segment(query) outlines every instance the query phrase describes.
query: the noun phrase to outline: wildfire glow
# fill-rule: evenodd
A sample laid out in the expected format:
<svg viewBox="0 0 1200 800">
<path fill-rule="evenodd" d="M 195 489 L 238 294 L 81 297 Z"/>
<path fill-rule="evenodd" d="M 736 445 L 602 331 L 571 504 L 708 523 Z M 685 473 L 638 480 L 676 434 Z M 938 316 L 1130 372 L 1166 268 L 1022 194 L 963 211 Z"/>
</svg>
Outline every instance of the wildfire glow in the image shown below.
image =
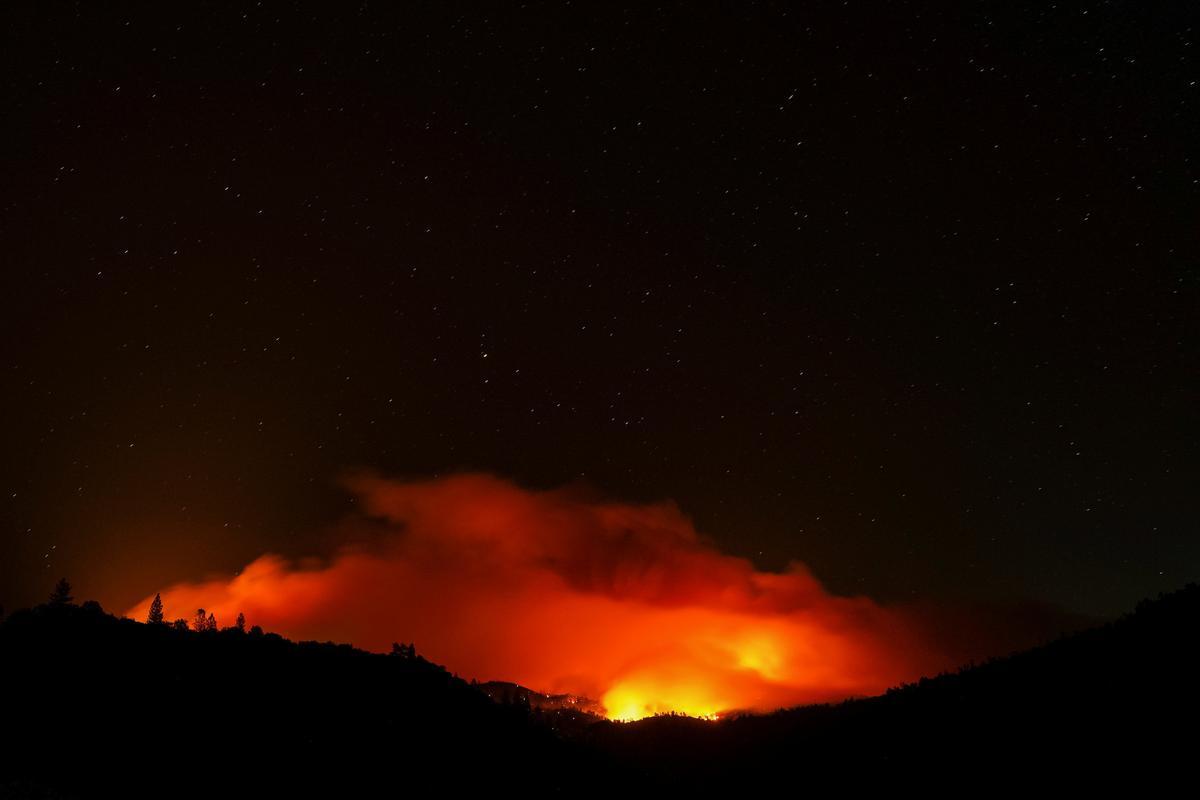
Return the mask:
<svg viewBox="0 0 1200 800">
<path fill-rule="evenodd" d="M 610 718 L 627 720 L 670 711 L 710 717 L 733 710 L 765 709 L 871 693 L 948 665 L 904 614 L 866 599 L 834 597 L 799 563 L 780 573 L 758 571 L 746 560 L 722 554 L 706 541 L 673 503 L 634 505 L 597 501 L 567 490 L 530 491 L 487 475 L 463 475 L 422 482 L 401 482 L 363 475 L 347 482 L 370 517 L 386 523 L 387 533 L 370 547 L 345 548 L 326 563 L 294 563 L 273 554 L 262 555 L 233 577 L 173 585 L 161 591 L 167 618 L 190 617 L 202 606 L 226 626 L 242 611 L 250 623 L 293 638 L 343 641 L 385 652 L 393 641 L 413 641 L 422 654 L 466 677 L 509 680 L 549 693 L 568 693 L 600 700 Z M 153 593 L 126 612 L 143 620 Z"/>
</svg>

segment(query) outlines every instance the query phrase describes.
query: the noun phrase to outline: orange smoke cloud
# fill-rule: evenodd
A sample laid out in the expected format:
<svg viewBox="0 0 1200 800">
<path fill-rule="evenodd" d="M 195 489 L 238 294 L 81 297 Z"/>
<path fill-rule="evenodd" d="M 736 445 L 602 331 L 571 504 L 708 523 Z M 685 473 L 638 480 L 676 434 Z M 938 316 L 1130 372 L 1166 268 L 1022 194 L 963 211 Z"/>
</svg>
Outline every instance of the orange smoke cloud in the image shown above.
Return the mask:
<svg viewBox="0 0 1200 800">
<path fill-rule="evenodd" d="M 488 475 L 469 474 L 413 483 L 360 475 L 347 481 L 369 517 L 384 521 L 390 530 L 379 547 L 344 549 L 326 563 L 293 563 L 277 555 L 262 555 L 234 577 L 172 586 L 161 591 L 167 618 L 187 617 L 202 606 L 227 625 L 242 611 L 250 622 L 293 638 L 348 641 L 371 650 L 388 650 L 392 641 L 414 641 L 422 654 L 464 676 L 515 681 L 543 692 L 576 694 L 599 700 L 612 718 L 634 718 L 669 710 L 704 716 L 737 709 L 766 709 L 878 692 L 899 682 L 950 666 L 903 611 L 883 607 L 866 598 L 834 597 L 798 562 L 782 573 L 757 571 L 747 560 L 723 554 L 699 536 L 688 518 L 672 503 L 637 505 L 595 501 L 566 490 L 530 491 Z M 143 619 L 153 594 L 126 612 Z"/>
</svg>

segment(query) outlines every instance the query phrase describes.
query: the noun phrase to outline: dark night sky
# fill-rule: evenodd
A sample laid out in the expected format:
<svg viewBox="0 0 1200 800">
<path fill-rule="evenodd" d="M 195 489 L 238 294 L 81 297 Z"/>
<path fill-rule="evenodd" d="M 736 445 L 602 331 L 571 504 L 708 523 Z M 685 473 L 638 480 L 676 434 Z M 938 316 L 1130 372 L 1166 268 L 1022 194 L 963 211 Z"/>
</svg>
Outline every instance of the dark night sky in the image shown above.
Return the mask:
<svg viewBox="0 0 1200 800">
<path fill-rule="evenodd" d="M 352 507 L 335 481 L 347 467 L 417 478 L 471 468 L 543 488 L 581 480 L 621 500 L 675 499 L 722 548 L 773 570 L 799 558 L 835 592 L 942 602 L 1032 600 L 1103 616 L 1200 576 L 1197 302 L 1200 15 L 1189 4 L 1004 2 L 868 2 L 649 7 L 398 4 L 4 4 L 0 58 L 4 105 L 0 206 L 3 436 L 0 599 L 8 608 L 40 599 L 60 575 L 117 608 L 169 582 L 238 568 L 264 551 L 322 556 L 338 544 L 329 527 Z"/>
</svg>

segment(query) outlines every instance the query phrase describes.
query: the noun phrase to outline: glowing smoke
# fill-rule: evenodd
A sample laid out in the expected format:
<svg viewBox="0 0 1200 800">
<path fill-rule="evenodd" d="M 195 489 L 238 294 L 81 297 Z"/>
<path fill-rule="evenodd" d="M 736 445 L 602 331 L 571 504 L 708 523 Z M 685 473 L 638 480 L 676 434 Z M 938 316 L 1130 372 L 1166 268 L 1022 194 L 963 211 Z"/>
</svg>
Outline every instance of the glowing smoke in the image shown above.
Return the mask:
<svg viewBox="0 0 1200 800">
<path fill-rule="evenodd" d="M 757 571 L 748 561 L 722 554 L 700 536 L 674 503 L 635 505 L 597 501 L 566 490 L 532 492 L 491 476 L 472 474 L 418 482 L 402 482 L 361 475 L 348 481 L 369 516 L 386 522 L 390 531 L 380 546 L 342 550 L 326 563 L 295 564 L 274 554 L 263 555 L 232 578 L 174 585 L 161 591 L 168 618 L 190 617 L 202 606 L 226 626 L 242 611 L 250 622 L 293 638 L 347 641 L 368 649 L 387 650 L 393 641 L 414 641 L 422 654 L 466 677 L 511 680 L 542 691 L 599 698 L 611 717 L 631 718 L 668 710 L 703 715 L 735 709 L 764 709 L 870 693 L 949 665 L 904 612 L 879 606 L 869 599 L 832 597 L 800 563 L 781 573 Z M 126 613 L 144 620 L 152 594 Z"/>
</svg>

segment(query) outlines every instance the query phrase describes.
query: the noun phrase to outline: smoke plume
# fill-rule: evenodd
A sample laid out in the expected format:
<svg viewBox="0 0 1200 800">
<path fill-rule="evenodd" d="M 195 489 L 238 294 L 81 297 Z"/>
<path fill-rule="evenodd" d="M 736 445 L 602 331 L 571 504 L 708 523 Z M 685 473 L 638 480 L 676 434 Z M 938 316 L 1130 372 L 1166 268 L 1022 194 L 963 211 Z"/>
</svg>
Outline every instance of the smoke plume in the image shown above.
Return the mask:
<svg viewBox="0 0 1200 800">
<path fill-rule="evenodd" d="M 173 585 L 161 591 L 167 618 L 190 617 L 202 606 L 226 626 L 242 611 L 249 622 L 292 638 L 347 641 L 370 650 L 387 651 L 393 641 L 415 642 L 420 653 L 465 677 L 510 680 L 548 693 L 569 693 L 599 700 L 611 718 L 633 718 L 670 710 L 705 716 L 737 709 L 764 709 L 876 693 L 894 684 L 953 665 L 909 613 L 862 598 L 833 596 L 798 562 L 782 572 L 759 571 L 747 560 L 720 553 L 672 502 L 636 505 L 598 500 L 570 490 L 531 491 L 486 474 L 467 474 L 410 483 L 361 474 L 346 481 L 366 514 L 386 527 L 382 543 L 343 549 L 326 562 L 295 563 L 277 555 L 264 554 L 233 577 Z M 126 613 L 143 620 L 153 594 Z"/>
</svg>

